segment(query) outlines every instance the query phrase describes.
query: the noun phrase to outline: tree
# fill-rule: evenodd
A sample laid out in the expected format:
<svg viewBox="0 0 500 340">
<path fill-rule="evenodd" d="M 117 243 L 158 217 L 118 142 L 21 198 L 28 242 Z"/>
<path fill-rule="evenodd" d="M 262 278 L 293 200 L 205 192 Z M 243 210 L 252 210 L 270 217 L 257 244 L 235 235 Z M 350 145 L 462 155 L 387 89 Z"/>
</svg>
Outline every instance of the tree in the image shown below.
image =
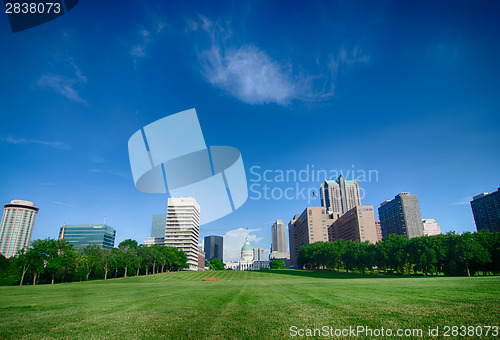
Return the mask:
<svg viewBox="0 0 500 340">
<path fill-rule="evenodd" d="M 137 248 L 138 246 L 138 242 L 132 239 L 127 239 L 123 241 L 118 245 L 118 248 L 126 250 L 133 248 Z"/>
<path fill-rule="evenodd" d="M 464 232 L 461 236 L 459 241 L 456 246 L 457 246 L 457 256 L 464 262 L 469 278 L 471 275 L 471 265 L 475 263 L 479 265 L 479 266 L 483 266 L 490 261 L 489 253 L 487 251 L 476 238 L 475 235 L 468 232 Z"/>
<path fill-rule="evenodd" d="M 164 255 L 166 258 L 166 262 L 167 270 L 172 271 L 172 270 L 176 271 L 180 269 L 189 268 L 189 266 L 187 263 L 187 257 L 185 253 L 181 250 L 178 249 L 174 247 L 165 247 L 161 250 L 163 250 Z"/>
<path fill-rule="evenodd" d="M 218 258 L 213 258 L 210 262 L 209 260 L 210 266 L 210 268 L 212 268 L 217 271 L 218 270 L 224 270 L 225 266 L 225 264 L 221 262 Z"/>
<path fill-rule="evenodd" d="M 137 241 L 130 239 L 126 239 L 120 243 L 118 247 L 121 251 L 119 253 L 119 259 L 125 271 L 124 277 L 127 277 L 128 270 L 134 270 L 138 268 L 140 264 L 139 258 L 137 253 L 137 249 L 138 245 Z"/>
<path fill-rule="evenodd" d="M 407 251 L 406 246 L 409 241 L 407 237 L 403 235 L 390 234 L 385 237 L 381 241 L 377 243 L 378 260 L 381 267 L 388 267 L 394 270 L 398 271 L 403 275 L 405 266 L 409 265 L 409 256 Z"/>
<path fill-rule="evenodd" d="M 138 256 L 140 257 L 141 267 L 144 267 L 146 271 L 147 276 L 149 272 L 149 268 L 152 267 L 152 271 L 154 275 L 155 272 L 156 262 L 159 261 L 160 253 L 159 245 L 147 246 L 140 245 L 138 248 Z"/>
<path fill-rule="evenodd" d="M 66 240 L 62 239 L 55 241 L 55 243 L 50 242 L 50 256 L 45 268 L 50 268 L 52 275 L 52 280 L 51 282 L 53 285 L 55 277 L 60 277 L 62 283 L 64 279 L 66 273 L 72 268 L 74 268 L 77 255 L 73 245 Z"/>
<path fill-rule="evenodd" d="M 357 264 L 357 267 L 361 267 L 363 275 L 365 273 L 365 269 L 371 270 L 375 265 L 376 255 L 376 246 L 366 241 L 367 242 L 360 243 L 359 246 L 359 252 Z"/>
<path fill-rule="evenodd" d="M 431 247 L 434 252 L 436 256 L 435 271 L 435 275 L 438 276 L 439 272 L 444 272 L 444 268 L 445 268 L 448 256 L 449 249 L 447 240 L 448 236 L 445 234 L 441 234 L 439 235 L 435 235 L 430 238 L 431 242 Z"/>
<path fill-rule="evenodd" d="M 93 270 L 96 270 L 99 263 L 101 259 L 101 247 L 95 244 L 91 244 L 79 249 L 79 255 L 77 259 L 78 266 L 84 270 L 85 278 L 87 282 L 90 274 Z"/>
<path fill-rule="evenodd" d="M 270 268 L 273 269 L 285 269 L 285 261 L 282 259 L 275 259 L 270 262 Z"/>
<path fill-rule="evenodd" d="M 126 250 L 124 249 L 120 249 L 119 247 L 120 252 L 119 253 L 119 260 L 121 264 L 124 269 L 124 277 L 128 277 L 127 276 L 129 270 L 134 271 L 137 267 L 136 263 L 137 259 L 136 249 L 131 248 Z"/>
<path fill-rule="evenodd" d="M 159 246 L 159 259 L 158 261 L 161 267 L 161 271 L 163 274 L 165 266 L 167 266 L 169 262 L 167 256 L 168 250 L 165 249 L 168 247 L 163 246 Z"/>
<path fill-rule="evenodd" d="M 20 284 L 18 285 L 22 286 L 23 284 L 25 275 L 30 266 L 30 261 L 26 249 L 20 249 L 16 258 L 16 263 L 18 268 L 21 269 L 22 274 L 21 275 Z M 7 259 L 2 255 L 0 256 L 3 258 L 5 258 L 6 261 Z"/>
<path fill-rule="evenodd" d="M 37 239 L 32 242 L 30 247 L 26 253 L 29 263 L 29 271 L 33 276 L 33 285 L 36 285 L 37 281 L 39 278 L 43 270 L 48 259 L 48 255 L 46 251 L 47 245 L 50 239 L 42 240 Z"/>
<path fill-rule="evenodd" d="M 123 268 L 124 266 L 123 262 L 122 261 L 123 255 L 122 257 L 123 250 L 118 248 L 112 248 L 111 251 L 110 257 L 110 261 L 109 263 L 111 268 L 115 270 L 115 279 L 117 276 L 118 272 L 118 268 Z"/>
<path fill-rule="evenodd" d="M 427 276 L 429 269 L 434 267 L 437 263 L 437 258 L 435 249 L 432 246 L 432 240 L 430 236 L 411 238 L 407 244 L 407 250 L 410 258 L 410 262 L 414 264 L 416 269 L 419 269 L 423 271 L 425 276 Z"/>
<path fill-rule="evenodd" d="M 163 246 L 154 244 L 149 248 L 151 248 L 151 252 L 153 268 L 153 273 L 154 275 L 157 271 L 157 268 L 156 263 L 160 264 L 163 257 L 162 254 L 161 249 Z"/>
<path fill-rule="evenodd" d="M 347 274 L 349 271 L 349 269 L 353 269 L 357 268 L 358 258 L 360 254 L 360 243 L 357 241 L 348 240 L 346 250 L 341 257 L 345 267 Z"/>
<path fill-rule="evenodd" d="M 98 262 L 104 273 L 104 280 L 108 279 L 107 278 L 108 273 L 114 265 L 115 257 L 111 250 L 106 248 L 100 248 L 98 253 L 99 257 L 99 261 Z"/>
<path fill-rule="evenodd" d="M 473 234 L 475 238 L 488 253 L 489 255 L 489 260 L 483 265 L 478 267 L 477 270 L 481 269 L 484 275 L 485 271 L 491 272 L 495 275 L 496 272 L 500 270 L 500 232 L 491 232 L 487 230 L 482 230 L 474 234 Z"/>
</svg>

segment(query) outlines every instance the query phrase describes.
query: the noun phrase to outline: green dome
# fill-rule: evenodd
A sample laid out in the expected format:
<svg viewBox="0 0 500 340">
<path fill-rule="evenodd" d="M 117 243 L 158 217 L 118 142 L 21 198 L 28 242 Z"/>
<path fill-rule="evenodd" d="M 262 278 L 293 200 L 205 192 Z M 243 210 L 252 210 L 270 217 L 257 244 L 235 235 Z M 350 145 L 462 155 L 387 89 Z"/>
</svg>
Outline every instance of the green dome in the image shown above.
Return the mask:
<svg viewBox="0 0 500 340">
<path fill-rule="evenodd" d="M 253 250 L 252 246 L 248 243 L 245 243 L 242 248 L 241 251 L 243 251 L 248 250 L 253 251 Z"/>
<path fill-rule="evenodd" d="M 248 237 L 247 235 L 246 240 L 246 242 L 245 243 L 241 249 L 241 251 L 253 251 L 253 249 L 249 242 Z"/>
</svg>

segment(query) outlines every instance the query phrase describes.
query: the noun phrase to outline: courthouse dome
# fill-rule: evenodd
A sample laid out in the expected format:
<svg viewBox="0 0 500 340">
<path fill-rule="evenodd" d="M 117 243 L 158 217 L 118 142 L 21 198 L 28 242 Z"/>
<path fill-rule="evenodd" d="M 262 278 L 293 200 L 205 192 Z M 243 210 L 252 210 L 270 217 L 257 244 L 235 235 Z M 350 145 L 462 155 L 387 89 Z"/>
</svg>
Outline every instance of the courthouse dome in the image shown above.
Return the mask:
<svg viewBox="0 0 500 340">
<path fill-rule="evenodd" d="M 249 242 L 248 237 L 247 235 L 245 244 L 242 246 L 241 251 L 241 261 L 246 262 L 252 262 L 253 260 L 253 249 Z"/>
<path fill-rule="evenodd" d="M 241 249 L 241 251 L 253 251 L 253 249 L 249 242 L 248 237 L 247 235 L 246 240 L 246 242 L 245 243 Z"/>
</svg>

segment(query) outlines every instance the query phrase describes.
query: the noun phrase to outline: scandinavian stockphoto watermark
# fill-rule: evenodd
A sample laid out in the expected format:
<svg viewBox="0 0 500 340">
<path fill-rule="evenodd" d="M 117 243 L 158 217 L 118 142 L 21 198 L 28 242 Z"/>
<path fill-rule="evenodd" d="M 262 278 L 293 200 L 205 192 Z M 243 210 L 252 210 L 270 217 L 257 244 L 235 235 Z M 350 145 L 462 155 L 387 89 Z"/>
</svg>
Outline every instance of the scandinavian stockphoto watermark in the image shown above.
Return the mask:
<svg viewBox="0 0 500 340">
<path fill-rule="evenodd" d="M 238 149 L 228 146 L 207 146 L 202 131 L 195 108 L 170 115 L 149 124 L 135 132 L 129 139 L 128 146 L 131 169 L 135 185 L 138 190 L 147 193 L 169 193 L 171 197 L 194 197 L 202 208 L 202 213 L 200 217 L 200 225 L 214 221 L 231 213 L 243 205 L 247 199 L 248 193 L 246 175 L 241 154 Z"/>
<path fill-rule="evenodd" d="M 302 168 L 298 169 L 266 169 L 257 165 L 250 167 L 249 188 L 249 199 L 256 200 L 306 200 L 308 204 L 318 198 L 318 189 L 322 182 L 326 180 L 336 180 L 342 175 L 345 180 L 354 180 L 358 182 L 360 193 L 360 199 L 364 199 L 365 193 L 362 183 L 379 182 L 379 172 L 375 169 L 359 169 L 353 164 L 350 169 L 319 169 L 313 164 L 307 164 Z"/>
</svg>

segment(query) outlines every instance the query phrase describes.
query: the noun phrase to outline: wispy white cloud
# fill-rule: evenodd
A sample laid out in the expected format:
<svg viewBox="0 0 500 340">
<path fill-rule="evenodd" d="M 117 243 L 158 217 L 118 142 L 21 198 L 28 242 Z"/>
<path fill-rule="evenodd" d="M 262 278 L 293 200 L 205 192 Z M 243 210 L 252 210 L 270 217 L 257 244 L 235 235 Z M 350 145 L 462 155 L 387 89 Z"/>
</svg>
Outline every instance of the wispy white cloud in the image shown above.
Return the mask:
<svg viewBox="0 0 500 340">
<path fill-rule="evenodd" d="M 292 80 L 288 74 L 284 71 L 282 66 L 273 60 L 265 53 L 252 45 L 248 45 L 235 49 L 227 49 L 222 51 L 220 47 L 216 46 L 209 50 L 202 53 L 201 60 L 204 75 L 211 84 L 224 90 L 235 97 L 248 104 L 261 104 L 274 102 L 283 105 L 288 103 L 296 94 L 296 90 Z"/>
<path fill-rule="evenodd" d="M 58 60 L 58 64 L 62 64 L 62 68 L 68 69 L 68 75 L 57 74 L 51 72 L 41 75 L 36 82 L 36 86 L 41 89 L 50 89 L 62 95 L 68 99 L 84 105 L 89 105 L 80 95 L 79 91 L 87 82 L 87 78 L 84 76 L 79 68 L 69 56 L 66 59 Z"/>
<path fill-rule="evenodd" d="M 102 157 L 98 155 L 92 155 L 91 158 L 92 162 L 102 164 L 107 162 L 107 160 Z"/>
<path fill-rule="evenodd" d="M 294 68 L 289 62 L 280 62 L 275 60 L 264 51 L 253 44 L 247 44 L 237 47 L 230 46 L 229 42 L 232 32 L 228 22 L 215 22 L 201 15 L 198 21 L 190 20 L 186 22 L 186 32 L 201 30 L 209 34 L 212 47 L 199 53 L 199 57 L 202 73 L 208 82 L 214 86 L 222 89 L 230 95 L 248 104 L 261 104 L 274 103 L 285 106 L 293 100 L 312 102 L 326 100 L 333 97 L 337 75 L 347 67 L 360 63 L 366 63 L 371 58 L 357 46 L 348 50 L 344 45 L 337 54 L 329 57 L 326 64 L 317 59 L 317 74 L 305 72 L 298 73 L 293 69 L 301 69 L 300 65 Z"/>
<path fill-rule="evenodd" d="M 361 46 L 356 46 L 350 49 L 349 49 L 344 46 L 342 46 L 336 56 L 332 55 L 330 56 L 330 60 L 329 67 L 334 74 L 337 74 L 342 71 L 343 68 L 351 67 L 357 64 L 370 62 L 370 56 L 362 51 Z"/>
<path fill-rule="evenodd" d="M 141 41 L 137 44 L 132 46 L 129 52 L 130 55 L 134 57 L 139 58 L 146 57 L 146 49 L 150 41 L 150 33 L 147 29 L 143 29 L 140 31 Z"/>
<path fill-rule="evenodd" d="M 76 206 L 68 203 L 57 201 L 52 201 L 52 203 L 59 205 L 60 205 L 73 208 L 79 209 L 80 208 Z"/>
<path fill-rule="evenodd" d="M 127 173 L 114 171 L 115 170 L 108 169 L 94 168 L 90 170 L 92 171 L 90 172 L 97 174 L 106 174 L 114 176 L 124 177 L 128 177 L 131 176 Z"/>
<path fill-rule="evenodd" d="M 67 150 L 72 149 L 70 145 L 64 142 L 58 141 L 51 141 L 43 140 L 28 138 L 20 138 L 9 136 L 1 138 L 1 142 L 8 144 L 36 144 L 48 146 L 54 148 L 63 150 Z"/>
<path fill-rule="evenodd" d="M 148 48 L 154 39 L 154 37 L 163 31 L 168 28 L 168 24 L 165 22 L 158 19 L 152 27 L 148 29 L 144 28 L 140 28 L 137 33 L 139 37 L 138 42 L 131 45 L 128 51 L 129 55 L 133 57 L 134 63 L 136 63 L 141 59 L 147 57 L 148 53 Z"/>
<path fill-rule="evenodd" d="M 458 201 L 451 203 L 451 205 L 470 205 L 470 203 L 472 200 L 472 196 L 466 196 L 468 197 L 464 197 Z"/>
<path fill-rule="evenodd" d="M 87 102 L 83 99 L 81 97 L 78 91 L 75 87 L 79 82 L 73 78 L 67 77 L 62 75 L 52 74 L 45 74 L 40 77 L 37 82 L 38 87 L 44 89 L 48 88 L 53 90 L 71 100 L 82 104 L 87 105 Z"/>
<path fill-rule="evenodd" d="M 224 246 L 223 244 L 224 252 L 223 257 L 225 261 L 239 261 L 241 257 L 241 248 L 245 242 L 247 234 L 248 235 L 250 244 L 256 243 L 263 239 L 261 237 L 257 237 L 257 235 L 252 235 L 252 232 L 256 232 L 262 229 L 251 229 L 239 228 L 237 229 L 231 230 L 225 233 L 224 238 Z"/>
</svg>

